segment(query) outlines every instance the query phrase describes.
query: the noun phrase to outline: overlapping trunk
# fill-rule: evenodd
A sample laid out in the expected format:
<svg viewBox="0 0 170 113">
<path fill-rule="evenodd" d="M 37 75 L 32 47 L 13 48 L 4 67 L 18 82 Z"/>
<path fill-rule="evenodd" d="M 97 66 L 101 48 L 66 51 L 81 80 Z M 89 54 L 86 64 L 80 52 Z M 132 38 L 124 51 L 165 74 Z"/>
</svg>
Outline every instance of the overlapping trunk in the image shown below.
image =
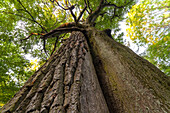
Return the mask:
<svg viewBox="0 0 170 113">
<path fill-rule="evenodd" d="M 91 27 L 85 29 L 83 33 L 77 31 L 72 33 L 70 37 L 54 55 L 29 79 L 21 89 L 1 110 L 3 112 L 29 113 L 27 112 L 40 113 L 108 113 L 156 113 L 164 113 L 168 112 L 169 108 L 170 91 L 169 88 L 169 78 L 153 65 L 137 55 L 127 47 L 120 44 L 108 36 L 106 32 L 97 30 Z"/>
</svg>

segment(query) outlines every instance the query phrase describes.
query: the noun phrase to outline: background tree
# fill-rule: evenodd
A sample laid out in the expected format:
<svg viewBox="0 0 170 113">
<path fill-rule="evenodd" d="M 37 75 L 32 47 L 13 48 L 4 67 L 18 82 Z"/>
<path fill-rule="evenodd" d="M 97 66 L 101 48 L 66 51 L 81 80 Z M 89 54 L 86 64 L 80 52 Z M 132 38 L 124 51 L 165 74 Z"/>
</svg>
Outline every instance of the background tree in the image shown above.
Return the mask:
<svg viewBox="0 0 170 113">
<path fill-rule="evenodd" d="M 10 8 L 2 8 L 2 13 L 16 15 L 24 26 L 23 30 L 28 30 L 37 31 L 39 32 L 31 32 L 26 35 L 29 36 L 25 38 L 26 32 L 22 32 L 24 37 L 19 37 L 12 39 L 23 45 L 25 52 L 32 52 L 32 54 L 43 58 L 47 55 L 52 54 L 49 59 L 40 69 L 35 72 L 20 90 L 1 110 L 3 112 L 80 112 L 88 113 L 127 112 L 168 112 L 169 88 L 169 78 L 166 76 L 158 69 L 147 61 L 137 55 L 128 48 L 115 41 L 111 35 L 111 30 L 105 28 L 111 27 L 116 33 L 118 25 L 117 22 L 123 19 L 123 14 L 130 8 L 134 1 L 111 1 L 107 0 L 93 1 L 52 1 L 54 0 L 46 1 L 30 1 L 26 2 L 19 0 L 14 1 L 1 2 L 5 4 Z M 36 50 L 34 44 L 41 44 L 40 48 L 44 50 L 44 54 L 42 54 Z M 59 19 L 55 13 L 55 11 L 61 13 L 65 16 L 61 16 L 61 21 L 58 22 Z M 43 42 L 35 41 L 39 39 L 32 40 L 31 38 L 36 35 Z M 61 48 L 54 52 L 57 47 Z M 70 39 L 68 33 L 71 32 Z M 54 43 L 54 47 L 51 47 L 52 43 Z M 100 24 L 106 22 L 109 24 Z M 30 39 L 30 43 L 26 42 Z M 28 50 L 30 46 L 32 50 Z M 53 21 L 53 16 L 56 21 Z M 51 28 L 55 26 L 55 29 Z"/>
<path fill-rule="evenodd" d="M 164 72 L 168 75 L 170 75 L 170 69 L 169 71 L 170 62 L 169 64 L 170 54 L 169 56 L 170 50 L 169 51 L 170 46 L 169 42 L 170 42 L 169 26 L 170 20 L 169 21 L 170 16 L 169 11 L 169 1 L 167 0 L 141 0 L 138 4 L 134 5 L 128 14 L 127 25 L 128 23 L 129 27 L 127 30 L 128 34 L 129 35 L 131 40 L 140 46 L 145 46 L 147 49 L 145 53 L 142 55 L 152 63 L 158 67 Z"/>
</svg>

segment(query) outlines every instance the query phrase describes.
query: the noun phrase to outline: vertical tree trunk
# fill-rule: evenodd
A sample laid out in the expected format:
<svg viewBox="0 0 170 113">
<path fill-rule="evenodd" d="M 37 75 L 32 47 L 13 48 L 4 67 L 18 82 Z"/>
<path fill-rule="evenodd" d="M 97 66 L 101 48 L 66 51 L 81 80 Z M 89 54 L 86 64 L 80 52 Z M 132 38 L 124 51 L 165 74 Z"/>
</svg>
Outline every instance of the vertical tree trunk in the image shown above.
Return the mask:
<svg viewBox="0 0 170 113">
<path fill-rule="evenodd" d="M 137 55 L 127 47 L 123 46 L 112 39 L 104 32 L 99 31 L 94 29 L 95 28 L 90 28 L 87 33 L 88 40 L 93 58 L 94 64 L 99 80 L 102 89 L 109 109 L 110 113 L 168 113 L 170 105 L 170 81 L 169 77 L 165 76 L 162 72 L 153 65 L 146 60 Z"/>
<path fill-rule="evenodd" d="M 19 113 L 65 113 L 109 113 L 103 94 L 100 87 L 92 61 L 88 46 L 83 33 L 79 32 L 73 32 L 69 39 L 65 43 L 48 61 L 48 62 L 43 65 L 25 84 L 17 94 L 1 109 L 1 113 L 10 113 L 12 112 Z"/>
</svg>

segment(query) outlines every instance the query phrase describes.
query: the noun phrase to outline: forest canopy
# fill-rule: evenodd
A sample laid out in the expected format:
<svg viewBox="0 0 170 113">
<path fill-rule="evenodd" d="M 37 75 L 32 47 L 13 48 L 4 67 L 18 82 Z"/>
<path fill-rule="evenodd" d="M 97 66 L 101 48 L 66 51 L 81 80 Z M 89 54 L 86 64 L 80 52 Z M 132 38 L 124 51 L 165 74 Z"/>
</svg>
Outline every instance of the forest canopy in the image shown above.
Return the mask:
<svg viewBox="0 0 170 113">
<path fill-rule="evenodd" d="M 77 22 L 81 24 L 87 23 L 89 19 L 92 25 L 98 29 L 102 30 L 107 29 L 112 29 L 112 37 L 118 41 L 118 42 L 123 43 L 123 33 L 121 32 L 120 23 L 121 21 L 126 19 L 129 28 L 127 29 L 128 35 L 134 43 L 135 43 L 139 46 L 147 45 L 147 51 L 142 55 L 147 59 L 162 69 L 165 73 L 169 74 L 168 66 L 170 65 L 168 62 L 169 56 L 170 58 L 169 51 L 169 32 L 168 34 L 169 26 L 169 5 L 168 0 L 164 0 L 162 1 L 156 0 L 153 2 L 150 0 L 143 0 L 139 2 L 132 0 L 0 0 L 0 44 L 1 48 L 0 50 L 1 54 L 0 59 L 0 103 L 6 103 L 20 88 L 23 84 L 31 75 L 35 71 L 36 67 L 32 68 L 33 65 L 35 65 L 35 61 L 30 62 L 25 56 L 27 54 L 31 54 L 33 58 L 40 59 L 37 65 L 42 65 L 50 56 L 53 52 L 57 50 L 62 44 L 62 39 L 67 38 L 70 34 L 64 34 L 59 37 L 55 37 L 46 39 L 42 39 L 41 36 L 62 25 L 66 23 L 73 22 Z M 101 12 L 96 14 L 98 15 L 93 22 L 89 15 L 92 15 L 97 9 Z M 155 12 L 160 14 L 158 19 L 156 16 Z M 99 8 L 98 7 L 99 5 L 100 4 L 106 4 Z M 156 21 L 152 20 L 159 19 Z M 124 14 L 128 14 L 127 16 Z"/>
</svg>

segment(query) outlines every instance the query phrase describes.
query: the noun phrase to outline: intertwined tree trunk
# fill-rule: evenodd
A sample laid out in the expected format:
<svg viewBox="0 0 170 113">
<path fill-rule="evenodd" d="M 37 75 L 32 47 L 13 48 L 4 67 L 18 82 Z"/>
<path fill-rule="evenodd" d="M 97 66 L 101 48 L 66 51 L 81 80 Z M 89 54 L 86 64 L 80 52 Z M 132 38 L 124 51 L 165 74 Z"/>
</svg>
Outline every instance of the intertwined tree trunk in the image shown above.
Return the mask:
<svg viewBox="0 0 170 113">
<path fill-rule="evenodd" d="M 137 55 L 128 48 L 118 43 L 108 36 L 106 32 L 97 30 L 89 26 L 83 33 L 78 31 L 72 33 L 69 39 L 67 39 L 60 49 L 30 78 L 16 95 L 1 109 L 2 113 L 7 112 L 26 113 L 30 112 L 37 113 L 81 113 L 130 113 L 165 113 L 169 111 L 169 102 L 170 96 L 169 83 L 169 78 L 165 76 L 162 72 L 146 60 L 143 59 Z"/>
</svg>

